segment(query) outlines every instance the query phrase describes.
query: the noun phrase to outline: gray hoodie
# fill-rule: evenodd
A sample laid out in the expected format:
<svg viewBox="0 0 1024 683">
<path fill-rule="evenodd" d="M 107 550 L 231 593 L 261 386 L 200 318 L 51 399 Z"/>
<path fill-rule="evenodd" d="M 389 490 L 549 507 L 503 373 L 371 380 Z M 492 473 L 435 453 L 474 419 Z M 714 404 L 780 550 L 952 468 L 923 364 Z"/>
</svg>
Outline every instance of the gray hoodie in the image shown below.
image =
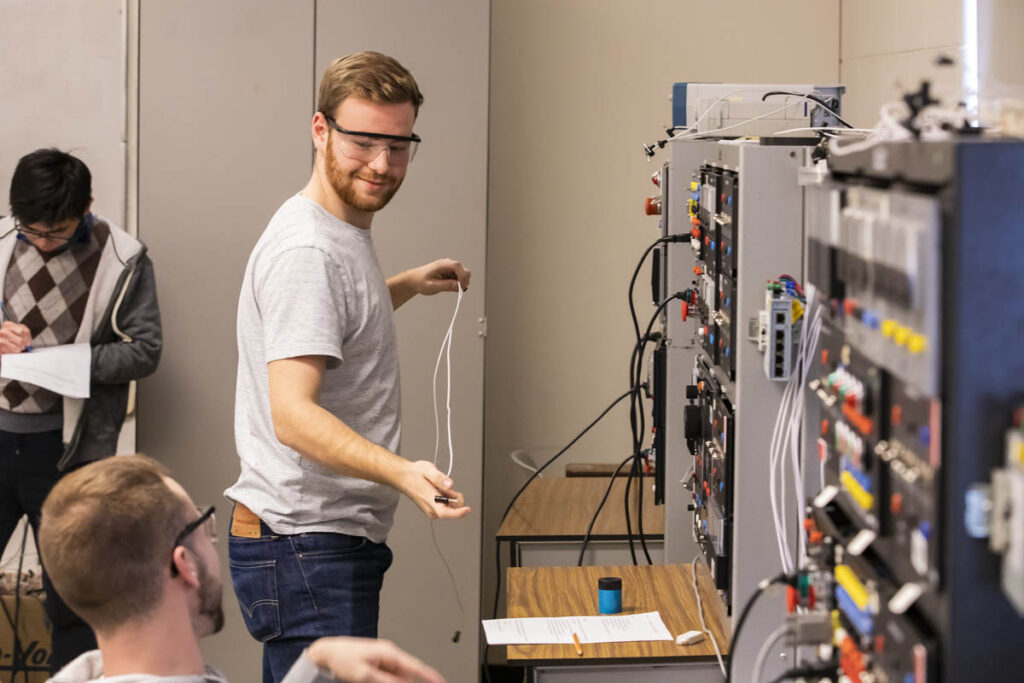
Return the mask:
<svg viewBox="0 0 1024 683">
<path fill-rule="evenodd" d="M 218 670 L 207 667 L 204 675 L 159 676 L 148 674 L 131 674 L 104 678 L 102 653 L 98 650 L 92 650 L 81 655 L 72 661 L 46 683 L 88 683 L 93 682 L 112 683 L 228 683 L 227 679 Z M 334 679 L 320 676 L 318 670 L 303 653 L 289 671 L 282 683 L 316 683 L 320 681 L 329 681 Z"/>
</svg>

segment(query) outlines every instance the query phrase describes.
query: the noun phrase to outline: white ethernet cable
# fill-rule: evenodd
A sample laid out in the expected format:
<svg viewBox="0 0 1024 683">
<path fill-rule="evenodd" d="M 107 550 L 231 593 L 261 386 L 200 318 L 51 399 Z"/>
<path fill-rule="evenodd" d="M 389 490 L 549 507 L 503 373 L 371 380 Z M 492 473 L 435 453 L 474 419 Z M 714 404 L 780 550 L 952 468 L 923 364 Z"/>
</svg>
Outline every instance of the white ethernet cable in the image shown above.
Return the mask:
<svg viewBox="0 0 1024 683">
<path fill-rule="evenodd" d="M 808 285 L 807 303 L 794 370 L 786 386 L 776 419 L 770 446 L 770 470 L 769 491 L 777 542 L 783 571 L 789 574 L 806 560 L 806 533 L 803 528 L 805 514 L 804 505 L 803 473 L 799 455 L 800 434 L 804 410 L 802 392 L 812 365 L 822 324 L 822 308 L 817 300 L 814 285 Z M 799 524 L 797 554 L 794 559 L 786 533 L 787 522 L 786 481 L 789 466 L 792 473 L 795 499 Z"/>
<path fill-rule="evenodd" d="M 437 401 L 437 376 L 442 356 L 446 356 L 446 372 L 447 376 L 446 389 L 447 434 L 449 457 L 449 464 L 446 476 L 451 477 L 454 461 L 451 425 L 451 345 L 454 325 L 459 311 L 464 291 L 459 283 L 456 306 L 452 318 L 442 342 L 433 374 L 432 401 L 434 409 L 435 427 L 435 435 L 434 464 L 437 465 L 440 436 L 440 431 Z"/>
</svg>

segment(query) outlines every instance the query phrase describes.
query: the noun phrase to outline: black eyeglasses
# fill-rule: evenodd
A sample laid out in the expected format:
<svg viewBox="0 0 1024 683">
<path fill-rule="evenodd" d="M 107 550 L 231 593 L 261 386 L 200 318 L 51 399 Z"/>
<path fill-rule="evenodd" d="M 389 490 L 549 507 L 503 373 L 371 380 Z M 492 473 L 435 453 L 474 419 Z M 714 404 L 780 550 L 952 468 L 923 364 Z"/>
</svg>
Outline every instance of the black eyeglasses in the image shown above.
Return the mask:
<svg viewBox="0 0 1024 683">
<path fill-rule="evenodd" d="M 15 229 L 19 234 L 45 239 L 64 242 L 68 242 L 73 238 L 82 222 L 86 219 L 83 217 L 75 226 L 75 227 L 67 236 L 56 234 L 67 231 L 68 227 L 57 230 L 45 231 L 39 231 L 21 224 L 17 218 L 14 219 Z"/>
<path fill-rule="evenodd" d="M 342 152 L 349 158 L 366 163 L 374 161 L 382 151 L 386 151 L 389 163 L 396 165 L 403 166 L 411 162 L 422 139 L 416 134 L 405 136 L 347 130 L 339 125 L 333 118 L 325 115 L 325 119 L 331 127 L 340 134 Z"/>
<path fill-rule="evenodd" d="M 172 549 L 172 553 L 178 546 L 182 545 L 185 539 L 198 528 L 205 525 L 205 529 L 212 542 L 216 543 L 217 539 L 216 519 L 214 515 L 215 510 L 215 506 L 210 506 L 201 514 L 199 518 L 186 525 L 176 537 Z M 171 567 L 172 576 L 176 576 L 178 572 L 172 556 Z"/>
</svg>

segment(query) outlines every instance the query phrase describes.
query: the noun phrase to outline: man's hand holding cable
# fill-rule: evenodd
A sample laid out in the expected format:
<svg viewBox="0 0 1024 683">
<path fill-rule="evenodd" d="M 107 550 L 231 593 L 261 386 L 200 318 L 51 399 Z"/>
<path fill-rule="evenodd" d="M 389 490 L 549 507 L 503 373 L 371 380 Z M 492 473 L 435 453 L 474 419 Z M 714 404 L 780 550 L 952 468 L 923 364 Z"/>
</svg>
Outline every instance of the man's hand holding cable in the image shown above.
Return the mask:
<svg viewBox="0 0 1024 683">
<path fill-rule="evenodd" d="M 10 321 L 5 321 L 0 328 L 0 354 L 19 353 L 23 351 L 31 345 L 31 333 L 28 327 L 24 325 Z"/>
<path fill-rule="evenodd" d="M 472 510 L 464 502 L 464 496 L 453 489 L 453 481 L 428 461 L 409 462 L 396 486 L 399 490 L 413 501 L 430 519 L 453 519 L 465 517 Z M 450 503 L 439 503 L 434 498 L 439 495 L 451 499 Z"/>
<path fill-rule="evenodd" d="M 452 259 L 444 258 L 403 272 L 388 279 L 387 283 L 392 297 L 393 308 L 396 309 L 417 294 L 430 296 L 443 292 L 457 292 L 460 286 L 464 292 L 469 286 L 472 273 L 459 262 Z"/>
</svg>

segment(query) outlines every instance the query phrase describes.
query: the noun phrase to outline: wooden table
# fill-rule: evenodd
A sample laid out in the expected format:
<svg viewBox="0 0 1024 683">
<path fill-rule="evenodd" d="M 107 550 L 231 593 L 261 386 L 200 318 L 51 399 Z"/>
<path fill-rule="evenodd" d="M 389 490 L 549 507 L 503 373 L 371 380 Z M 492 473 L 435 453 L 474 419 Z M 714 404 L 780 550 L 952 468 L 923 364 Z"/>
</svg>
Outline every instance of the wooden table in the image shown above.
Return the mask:
<svg viewBox="0 0 1024 683">
<path fill-rule="evenodd" d="M 623 614 L 659 611 L 672 637 L 686 631 L 701 629 L 697 603 L 692 586 L 691 564 L 675 565 L 593 567 L 536 567 L 508 569 L 508 617 L 544 617 L 597 615 L 597 580 L 603 576 L 620 576 L 623 582 Z M 696 645 L 680 646 L 671 641 L 583 644 L 583 657 L 577 655 L 573 645 L 507 645 L 507 656 L 510 664 L 525 664 L 533 671 L 535 681 L 587 680 L 592 682 L 629 680 L 634 681 L 721 681 L 722 677 L 710 638 Z M 729 628 L 723 604 L 704 565 L 698 564 L 697 573 L 705 620 L 724 654 L 728 653 Z"/>
<path fill-rule="evenodd" d="M 511 566 L 522 566 L 521 544 L 560 543 L 577 544 L 583 540 L 588 526 L 610 482 L 609 478 L 572 477 L 568 478 L 536 478 L 519 498 L 496 534 L 498 542 L 509 542 L 511 550 Z M 612 485 L 612 491 L 593 528 L 591 540 L 597 545 L 615 541 L 620 548 L 625 548 L 628 538 L 623 500 L 626 482 L 624 478 L 616 478 Z M 641 484 L 649 487 L 644 490 L 644 526 L 645 538 L 660 551 L 664 540 L 664 506 L 655 506 L 648 479 Z M 637 507 L 633 492 L 639 483 L 634 480 L 631 490 L 631 521 L 636 542 L 636 553 L 641 553 L 637 532 Z"/>
</svg>

